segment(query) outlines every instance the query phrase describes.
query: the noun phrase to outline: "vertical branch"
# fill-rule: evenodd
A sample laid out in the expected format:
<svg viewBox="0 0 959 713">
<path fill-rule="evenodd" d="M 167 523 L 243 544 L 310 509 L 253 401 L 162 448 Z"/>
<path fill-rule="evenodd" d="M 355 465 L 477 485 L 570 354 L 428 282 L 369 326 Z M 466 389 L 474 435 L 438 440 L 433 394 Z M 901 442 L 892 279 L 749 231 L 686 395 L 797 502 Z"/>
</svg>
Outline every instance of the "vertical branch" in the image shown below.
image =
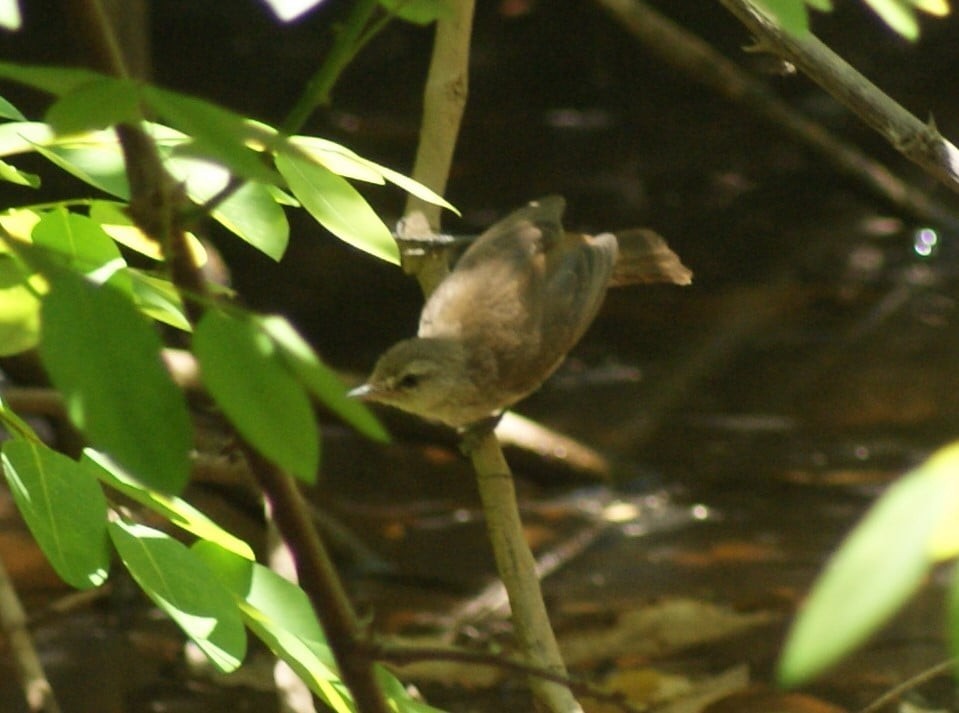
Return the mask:
<svg viewBox="0 0 959 713">
<path fill-rule="evenodd" d="M 512 475 L 496 436 L 491 432 L 483 437 L 472 450 L 471 455 L 495 560 L 510 601 L 513 622 L 519 646 L 528 662 L 537 667 L 562 675 L 566 672 L 547 614 L 536 572 L 535 560 L 524 535 Z M 424 110 L 417 153 L 411 177 L 442 195 L 445 191 L 468 91 L 468 64 L 473 11 L 473 0 L 459 0 L 448 5 L 449 13 L 438 20 L 432 57 L 424 94 Z M 403 268 L 409 274 L 415 275 L 425 295 L 429 295 L 449 271 L 443 251 L 427 250 L 423 256 L 403 256 Z M 539 705 L 551 713 L 579 713 L 582 709 L 568 688 L 561 684 L 537 678 L 529 681 Z M 407 217 L 414 211 L 422 211 L 433 232 L 439 229 L 441 208 L 410 196 L 406 208 Z"/>
<path fill-rule="evenodd" d="M 433 52 L 424 91 L 424 110 L 412 177 L 438 194 L 444 195 L 468 93 L 469 54 L 475 0 L 458 0 L 446 5 L 447 13 L 437 21 Z M 429 295 L 448 272 L 447 257 L 442 251 L 431 250 L 418 257 L 403 256 L 403 266 L 407 274 L 415 275 L 425 295 Z M 423 213 L 434 233 L 439 229 L 441 208 L 411 195 L 407 199 L 405 215 L 418 211 Z"/>
<path fill-rule="evenodd" d="M 11 652 L 29 710 L 33 713 L 60 713 L 60 708 L 51 686 L 45 674 L 38 654 L 28 631 L 26 615 L 2 561 L 0 561 L 0 631 L 9 643 Z"/>
</svg>

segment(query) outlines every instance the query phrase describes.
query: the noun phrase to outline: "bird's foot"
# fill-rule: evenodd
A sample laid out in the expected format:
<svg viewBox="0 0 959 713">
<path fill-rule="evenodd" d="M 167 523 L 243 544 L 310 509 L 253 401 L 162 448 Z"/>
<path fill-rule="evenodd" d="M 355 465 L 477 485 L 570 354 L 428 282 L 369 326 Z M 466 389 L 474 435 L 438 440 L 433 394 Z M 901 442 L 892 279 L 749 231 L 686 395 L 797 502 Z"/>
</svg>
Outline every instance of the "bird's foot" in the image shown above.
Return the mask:
<svg viewBox="0 0 959 713">
<path fill-rule="evenodd" d="M 481 441 L 494 431 L 503 416 L 503 411 L 496 414 L 480 420 L 459 429 L 460 439 L 459 449 L 465 456 L 470 457 L 472 453 L 478 446 Z"/>
</svg>

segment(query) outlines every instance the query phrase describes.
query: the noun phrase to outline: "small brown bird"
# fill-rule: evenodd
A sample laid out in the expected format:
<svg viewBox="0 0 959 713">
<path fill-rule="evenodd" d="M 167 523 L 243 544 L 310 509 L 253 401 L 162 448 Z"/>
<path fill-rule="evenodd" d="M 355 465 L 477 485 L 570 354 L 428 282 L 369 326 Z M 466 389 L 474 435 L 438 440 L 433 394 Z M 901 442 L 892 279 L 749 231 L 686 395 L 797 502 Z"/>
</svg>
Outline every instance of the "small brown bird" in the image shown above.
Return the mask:
<svg viewBox="0 0 959 713">
<path fill-rule="evenodd" d="M 366 383 L 350 392 L 352 396 L 387 404 L 429 420 L 463 428 L 495 416 L 534 391 L 555 371 L 595 318 L 609 285 L 661 282 L 689 285 L 692 274 L 657 234 L 646 230 L 625 231 L 618 236 L 606 232 L 595 237 L 565 232 L 560 224 L 566 201 L 558 196 L 550 196 L 528 204 L 493 225 L 473 242 L 426 302 L 421 315 L 417 337 L 397 342 L 380 357 Z"/>
</svg>

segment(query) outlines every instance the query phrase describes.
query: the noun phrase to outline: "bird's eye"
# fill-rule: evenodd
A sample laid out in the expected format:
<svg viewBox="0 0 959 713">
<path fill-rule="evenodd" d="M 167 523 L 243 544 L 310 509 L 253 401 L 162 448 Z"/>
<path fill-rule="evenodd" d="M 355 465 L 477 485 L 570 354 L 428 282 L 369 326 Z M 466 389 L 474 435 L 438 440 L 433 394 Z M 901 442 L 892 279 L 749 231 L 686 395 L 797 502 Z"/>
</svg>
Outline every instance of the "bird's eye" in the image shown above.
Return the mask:
<svg viewBox="0 0 959 713">
<path fill-rule="evenodd" d="M 398 385 L 401 389 L 410 389 L 414 388 L 419 384 L 420 376 L 414 373 L 407 373 L 399 380 Z"/>
</svg>

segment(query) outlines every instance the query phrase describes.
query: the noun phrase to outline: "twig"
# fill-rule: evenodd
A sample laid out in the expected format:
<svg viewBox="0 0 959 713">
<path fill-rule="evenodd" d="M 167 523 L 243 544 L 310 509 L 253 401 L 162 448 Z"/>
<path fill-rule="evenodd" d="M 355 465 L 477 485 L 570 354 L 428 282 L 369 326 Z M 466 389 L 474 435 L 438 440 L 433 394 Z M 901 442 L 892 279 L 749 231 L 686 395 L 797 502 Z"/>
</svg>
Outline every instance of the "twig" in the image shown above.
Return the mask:
<svg viewBox="0 0 959 713">
<path fill-rule="evenodd" d="M 447 6 L 447 11 L 437 22 L 433 51 L 424 90 L 424 108 L 412 177 L 438 194 L 444 195 L 461 122 L 468 94 L 469 53 L 474 5 L 474 0 L 459 0 Z M 403 268 L 407 273 L 416 277 L 426 297 L 448 273 L 446 251 L 426 251 L 425 255 L 413 258 L 408 254 L 403 254 Z M 439 231 L 441 208 L 411 195 L 407 199 L 405 213 L 407 217 L 416 212 L 421 212 L 434 233 Z"/>
<path fill-rule="evenodd" d="M 474 664 L 491 667 L 561 685 L 578 693 L 584 697 L 611 704 L 628 713 L 637 713 L 648 710 L 648 706 L 638 706 L 631 704 L 623 692 L 604 689 L 588 681 L 540 668 L 525 661 L 520 661 L 492 652 L 476 651 L 455 647 L 408 645 L 374 641 L 365 643 L 364 648 L 371 657 L 383 662 L 401 665 L 424 661 L 445 661 Z"/>
<path fill-rule="evenodd" d="M 60 713 L 60 708 L 51 686 L 45 674 L 27 627 L 27 618 L 2 560 L 0 560 L 0 626 L 9 644 L 21 686 L 29 708 L 31 712 Z"/>
<path fill-rule="evenodd" d="M 747 0 L 721 0 L 722 4 L 753 33 L 762 49 L 775 54 L 790 62 L 878 132 L 898 151 L 918 165 L 952 191 L 959 192 L 959 150 L 939 133 L 933 121 L 924 123 L 891 98 L 809 32 L 798 38 L 784 31 Z"/>
<path fill-rule="evenodd" d="M 959 227 L 959 216 L 945 207 L 930 199 L 927 194 L 903 182 L 882 164 L 835 136 L 819 124 L 808 119 L 770 92 L 766 85 L 749 75 L 702 40 L 664 16 L 642 0 L 596 0 L 649 49 L 662 59 L 732 101 L 744 106 L 811 149 L 840 171 L 854 178 L 880 197 L 917 219 L 942 225 Z"/>
<path fill-rule="evenodd" d="M 874 713 L 903 694 L 940 675 L 954 671 L 958 660 L 954 657 L 933 665 L 892 688 L 858 711 L 858 713 Z"/>
</svg>

